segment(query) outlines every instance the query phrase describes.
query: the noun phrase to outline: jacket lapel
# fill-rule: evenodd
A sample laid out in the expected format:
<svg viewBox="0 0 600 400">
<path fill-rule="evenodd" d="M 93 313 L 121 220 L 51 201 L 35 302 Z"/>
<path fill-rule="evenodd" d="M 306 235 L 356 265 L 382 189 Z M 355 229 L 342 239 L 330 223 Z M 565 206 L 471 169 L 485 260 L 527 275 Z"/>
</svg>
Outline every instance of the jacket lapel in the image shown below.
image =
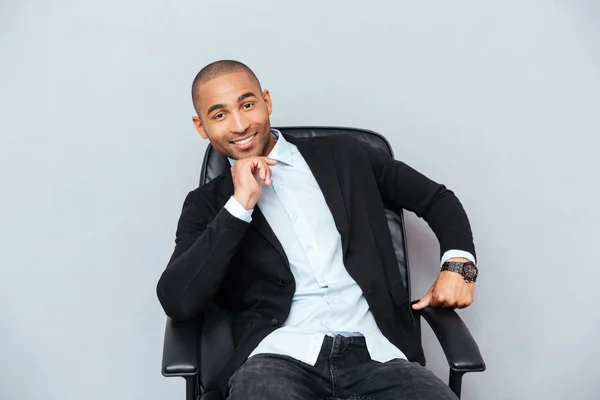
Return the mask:
<svg viewBox="0 0 600 400">
<path fill-rule="evenodd" d="M 304 139 L 297 139 L 285 135 L 286 139 L 297 146 L 300 152 L 307 163 L 321 190 L 335 222 L 336 227 L 341 236 L 343 253 L 345 255 L 347 251 L 348 235 L 348 224 L 346 210 L 339 180 L 339 175 L 334 160 L 334 155 L 330 145 L 327 141 L 323 140 L 315 143 L 314 137 L 308 140 Z"/>
<path fill-rule="evenodd" d="M 257 204 L 254 210 L 252 216 L 251 226 L 263 235 L 280 254 L 285 262 L 287 266 L 289 266 L 289 262 L 286 255 L 284 250 L 280 242 L 274 233 L 272 229 L 268 223 L 264 215 L 260 209 Z"/>
<path fill-rule="evenodd" d="M 252 219 L 250 226 L 255 229 L 268 240 L 271 244 L 280 254 L 287 265 L 289 265 L 289 262 L 283 248 L 258 205 L 257 204 L 252 214 Z M 221 185 L 221 192 L 224 197 L 223 205 L 227 202 L 229 198 L 233 195 L 234 191 L 231 172 L 230 168 L 226 168 L 223 174 L 224 179 Z"/>
</svg>

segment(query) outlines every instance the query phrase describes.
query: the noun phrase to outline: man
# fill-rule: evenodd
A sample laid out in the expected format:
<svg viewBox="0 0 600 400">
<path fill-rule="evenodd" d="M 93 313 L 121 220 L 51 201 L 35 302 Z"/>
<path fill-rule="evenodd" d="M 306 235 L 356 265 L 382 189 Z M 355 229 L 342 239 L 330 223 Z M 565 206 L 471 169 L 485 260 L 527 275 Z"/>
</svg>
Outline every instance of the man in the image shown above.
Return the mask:
<svg viewBox="0 0 600 400">
<path fill-rule="evenodd" d="M 383 207 L 383 200 L 414 212 L 428 222 L 441 242 L 443 269 L 430 290 L 413 308 L 420 309 L 427 306 L 466 307 L 472 303 L 476 273 L 473 242 L 469 222 L 461 204 L 451 191 L 377 150 L 350 137 L 329 137 L 293 140 L 270 127 L 272 103 L 269 91 L 262 89 L 254 73 L 243 63 L 226 60 L 207 65 L 198 73 L 191 88 L 196 115 L 192 119 L 198 133 L 231 162 L 231 169 L 187 195 L 178 225 L 174 252 L 156 288 L 165 313 L 177 321 L 195 318 L 210 300 L 235 314 L 232 328 L 236 350 L 218 378 L 218 389 L 231 400 L 274 399 L 456 399 L 450 389 L 420 364 L 424 356 L 397 265 Z"/>
</svg>

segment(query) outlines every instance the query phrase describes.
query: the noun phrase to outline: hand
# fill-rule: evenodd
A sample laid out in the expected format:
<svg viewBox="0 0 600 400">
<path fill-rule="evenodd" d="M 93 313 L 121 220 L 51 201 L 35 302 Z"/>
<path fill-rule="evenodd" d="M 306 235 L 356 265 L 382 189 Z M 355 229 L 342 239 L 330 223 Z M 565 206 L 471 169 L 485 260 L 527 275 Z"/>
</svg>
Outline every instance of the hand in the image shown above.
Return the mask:
<svg viewBox="0 0 600 400">
<path fill-rule="evenodd" d="M 231 168 L 234 189 L 234 193 L 233 197 L 247 210 L 254 208 L 260 196 L 262 189 L 259 178 L 264 181 L 265 185 L 269 186 L 272 182 L 272 175 L 270 167 L 278 162 L 268 157 L 250 157 L 243 159 L 237 160 Z"/>
<path fill-rule="evenodd" d="M 442 271 L 430 289 L 420 301 L 412 306 L 414 310 L 419 310 L 429 306 L 436 307 L 459 308 L 465 308 L 472 304 L 474 296 L 475 283 L 465 283 L 463 276 L 458 273 L 449 271 Z"/>
</svg>

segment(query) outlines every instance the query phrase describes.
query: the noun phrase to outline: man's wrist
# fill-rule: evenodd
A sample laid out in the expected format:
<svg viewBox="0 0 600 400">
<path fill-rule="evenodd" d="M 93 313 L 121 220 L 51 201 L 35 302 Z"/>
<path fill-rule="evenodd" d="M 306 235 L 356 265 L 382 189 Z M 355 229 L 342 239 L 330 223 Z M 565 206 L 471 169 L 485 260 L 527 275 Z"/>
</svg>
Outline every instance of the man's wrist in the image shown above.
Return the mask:
<svg viewBox="0 0 600 400">
<path fill-rule="evenodd" d="M 454 259 L 465 259 L 474 263 L 477 264 L 477 262 L 473 254 L 467 251 L 455 249 L 451 249 L 444 252 L 441 258 L 440 266 L 445 262 Z M 464 262 L 465 260 L 460 261 Z"/>
<path fill-rule="evenodd" d="M 445 260 L 445 262 L 469 262 L 470 260 L 466 258 L 462 257 L 455 257 Z"/>
<path fill-rule="evenodd" d="M 468 260 L 464 261 L 459 260 L 462 258 L 456 258 L 457 261 L 447 261 L 443 263 L 441 270 L 442 272 L 447 271 L 456 273 L 461 275 L 467 283 L 473 283 L 476 281 L 478 274 L 478 270 L 474 263 Z"/>
<path fill-rule="evenodd" d="M 252 214 L 253 210 L 247 210 L 232 196 L 227 202 L 224 207 L 233 216 L 246 222 L 250 223 L 252 220 Z"/>
<path fill-rule="evenodd" d="M 253 209 L 255 205 L 249 197 L 234 193 L 233 198 L 243 207 L 247 210 L 249 211 Z"/>
</svg>

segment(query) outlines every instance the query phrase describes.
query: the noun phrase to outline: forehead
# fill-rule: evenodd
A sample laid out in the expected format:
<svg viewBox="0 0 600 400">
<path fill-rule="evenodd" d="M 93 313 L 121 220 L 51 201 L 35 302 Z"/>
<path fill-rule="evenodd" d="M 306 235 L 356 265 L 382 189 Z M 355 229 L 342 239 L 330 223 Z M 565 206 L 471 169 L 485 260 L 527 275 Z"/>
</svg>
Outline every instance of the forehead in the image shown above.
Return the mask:
<svg viewBox="0 0 600 400">
<path fill-rule="evenodd" d="M 200 85 L 198 94 L 202 107 L 209 107 L 214 104 L 220 103 L 225 104 L 232 103 L 236 103 L 239 96 L 248 92 L 253 92 L 257 97 L 261 91 L 254 77 L 243 71 L 226 74 L 210 80 Z"/>
</svg>

